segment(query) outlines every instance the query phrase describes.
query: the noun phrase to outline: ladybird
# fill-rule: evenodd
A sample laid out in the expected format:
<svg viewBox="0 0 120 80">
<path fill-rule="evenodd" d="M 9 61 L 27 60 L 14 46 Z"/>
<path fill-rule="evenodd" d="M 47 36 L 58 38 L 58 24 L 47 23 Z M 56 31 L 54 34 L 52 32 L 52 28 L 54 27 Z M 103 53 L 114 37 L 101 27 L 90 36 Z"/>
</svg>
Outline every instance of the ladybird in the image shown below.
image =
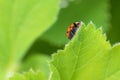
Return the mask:
<svg viewBox="0 0 120 80">
<path fill-rule="evenodd" d="M 67 35 L 67 38 L 71 40 L 75 34 L 80 25 L 80 22 L 75 22 L 73 23 L 68 27 L 66 35 Z"/>
</svg>

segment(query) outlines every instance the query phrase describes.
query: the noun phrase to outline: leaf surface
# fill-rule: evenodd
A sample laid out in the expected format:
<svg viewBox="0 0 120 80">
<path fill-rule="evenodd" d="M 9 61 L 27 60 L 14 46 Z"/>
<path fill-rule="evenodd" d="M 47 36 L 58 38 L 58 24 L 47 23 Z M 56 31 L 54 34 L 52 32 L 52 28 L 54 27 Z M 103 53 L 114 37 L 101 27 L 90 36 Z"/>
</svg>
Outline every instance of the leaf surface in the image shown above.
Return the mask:
<svg viewBox="0 0 120 80">
<path fill-rule="evenodd" d="M 110 54 L 110 57 L 108 65 L 107 71 L 106 75 L 107 73 L 106 80 L 120 80 L 120 44 L 117 44 L 113 46 L 110 52 L 111 56 Z"/>
<path fill-rule="evenodd" d="M 80 29 L 78 31 L 75 37 L 66 45 L 64 50 L 60 50 L 56 53 L 53 55 L 53 59 L 51 63 L 52 68 L 51 79 L 52 80 L 104 80 L 106 76 L 106 72 L 107 66 L 109 59 L 109 54 L 111 47 L 108 41 L 106 41 L 106 36 L 102 34 L 101 27 L 100 29 L 96 29 L 94 25 L 91 23 L 89 23 L 86 27 L 83 23 Z"/>
<path fill-rule="evenodd" d="M 56 16 L 59 10 L 58 3 L 59 5 L 59 0 L 0 0 L 0 39 L 1 37 L 0 42 L 0 80 L 4 80 L 4 79 L 6 75 L 4 74 L 11 72 L 9 73 L 13 72 L 16 66 L 24 55 L 25 53 L 37 37 L 44 33 L 54 22 L 56 18 Z"/>
<path fill-rule="evenodd" d="M 22 63 L 19 71 L 21 72 L 28 71 L 30 69 L 32 69 L 36 71 L 39 70 L 45 75 L 46 80 L 48 79 L 50 71 L 49 68 L 49 63 L 48 63 L 50 60 L 50 56 L 42 54 L 43 53 L 39 54 L 41 53 L 30 52 L 33 54 L 27 56 L 27 58 L 26 56 Z"/>
<path fill-rule="evenodd" d="M 31 70 L 31 71 L 23 73 L 24 74 L 16 74 L 12 77 L 8 80 L 46 80 L 44 76 L 41 72 L 35 72 Z"/>
</svg>

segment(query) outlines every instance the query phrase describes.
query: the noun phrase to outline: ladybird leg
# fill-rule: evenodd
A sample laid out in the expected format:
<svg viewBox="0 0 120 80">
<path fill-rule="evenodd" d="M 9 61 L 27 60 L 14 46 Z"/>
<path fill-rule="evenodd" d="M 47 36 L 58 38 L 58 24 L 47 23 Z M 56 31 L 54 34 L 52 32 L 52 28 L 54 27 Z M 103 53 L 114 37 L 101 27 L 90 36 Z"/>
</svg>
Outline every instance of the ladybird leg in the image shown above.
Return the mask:
<svg viewBox="0 0 120 80">
<path fill-rule="evenodd" d="M 75 23 L 73 23 L 76 28 L 77 26 L 77 24 Z"/>
</svg>

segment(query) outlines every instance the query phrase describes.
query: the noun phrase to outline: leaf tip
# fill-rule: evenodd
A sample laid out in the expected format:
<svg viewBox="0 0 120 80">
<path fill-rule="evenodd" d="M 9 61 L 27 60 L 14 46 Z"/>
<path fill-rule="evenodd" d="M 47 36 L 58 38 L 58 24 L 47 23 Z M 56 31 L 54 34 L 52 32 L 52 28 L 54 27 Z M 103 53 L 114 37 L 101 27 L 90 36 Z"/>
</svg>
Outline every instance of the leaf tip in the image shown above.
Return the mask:
<svg viewBox="0 0 120 80">
<path fill-rule="evenodd" d="M 92 20 L 91 22 L 90 20 L 89 24 L 93 24 Z"/>
</svg>

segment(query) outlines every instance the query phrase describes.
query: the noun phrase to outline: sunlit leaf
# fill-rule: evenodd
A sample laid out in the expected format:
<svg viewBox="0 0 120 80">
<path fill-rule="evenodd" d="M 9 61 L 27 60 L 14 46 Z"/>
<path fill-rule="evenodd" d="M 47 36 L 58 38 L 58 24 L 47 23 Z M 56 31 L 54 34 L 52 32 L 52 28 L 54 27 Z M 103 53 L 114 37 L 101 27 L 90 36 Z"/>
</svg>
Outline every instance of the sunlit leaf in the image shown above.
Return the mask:
<svg viewBox="0 0 120 80">
<path fill-rule="evenodd" d="M 106 36 L 102 34 L 102 33 L 101 29 L 95 29 L 95 26 L 91 23 L 90 22 L 87 26 L 83 25 L 82 26 L 79 30 L 76 36 L 66 45 L 64 50 L 60 50 L 56 53 L 54 54 L 53 59 L 51 63 L 52 67 L 51 80 L 104 80 L 106 71 L 107 65 L 109 58 L 109 52 L 111 47 L 109 43 L 109 42 L 106 41 Z"/>
<path fill-rule="evenodd" d="M 115 44 L 117 45 L 113 46 L 112 50 L 110 52 L 110 56 L 107 70 L 105 71 L 107 72 L 106 75 L 107 73 L 106 80 L 120 80 L 120 44 Z"/>
<path fill-rule="evenodd" d="M 42 34 L 52 25 L 55 20 L 59 9 L 58 4 L 59 4 L 59 0 L 0 0 L 0 80 L 2 80 L 5 78 L 5 74 L 9 72 L 13 72 L 17 64 L 18 64 L 20 60 L 24 55 L 27 50 L 36 38 Z"/>
<path fill-rule="evenodd" d="M 46 80 L 44 76 L 41 72 L 34 72 L 32 69 L 31 71 L 23 73 L 24 74 L 16 74 L 11 78 L 8 80 Z"/>
<path fill-rule="evenodd" d="M 30 54 L 32 55 L 29 55 L 25 58 L 21 64 L 21 67 L 19 71 L 21 72 L 28 71 L 30 69 L 32 69 L 36 71 L 39 70 L 44 74 L 46 79 L 48 79 L 49 75 L 50 72 L 49 67 L 50 56 L 38 53 L 33 52 L 33 53 Z"/>
</svg>

